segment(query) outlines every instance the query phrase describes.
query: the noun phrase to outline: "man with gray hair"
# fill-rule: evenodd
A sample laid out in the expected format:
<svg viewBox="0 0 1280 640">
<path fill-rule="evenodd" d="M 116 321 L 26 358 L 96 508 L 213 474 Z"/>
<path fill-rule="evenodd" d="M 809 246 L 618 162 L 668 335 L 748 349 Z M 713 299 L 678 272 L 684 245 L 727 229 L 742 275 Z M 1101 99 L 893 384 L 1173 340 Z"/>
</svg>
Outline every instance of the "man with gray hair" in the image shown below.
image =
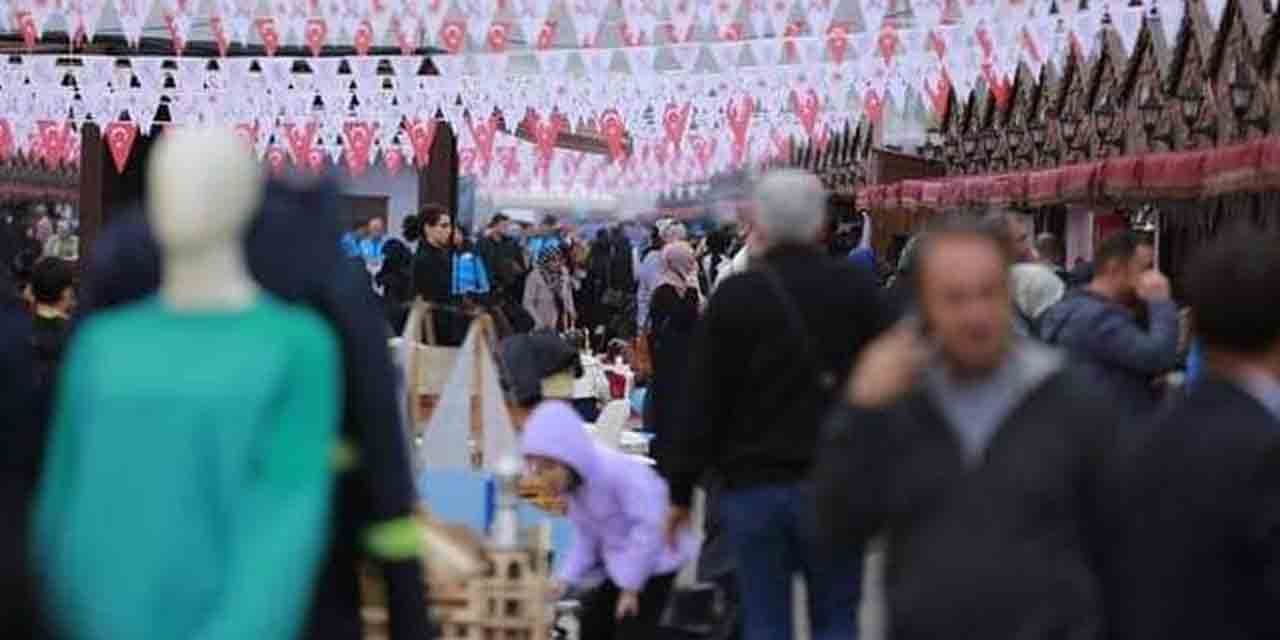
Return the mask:
<svg viewBox="0 0 1280 640">
<path fill-rule="evenodd" d="M 819 425 L 858 352 L 887 324 L 873 279 L 848 261 L 829 258 L 821 245 L 827 194 L 815 176 L 795 169 L 767 174 L 756 189 L 758 209 L 754 229 L 760 252 L 752 257 L 751 269 L 728 278 L 714 293 L 696 335 L 691 362 L 689 415 L 673 433 L 670 474 L 673 507 L 668 526 L 671 536 L 688 524 L 690 498 L 695 484 L 709 470 L 724 482 L 718 513 L 736 563 L 746 640 L 789 640 L 792 636 L 792 575 L 802 574 L 807 583 L 809 617 L 814 640 L 848 640 L 856 636 L 856 611 L 860 593 L 862 548 L 849 546 L 833 556 L 820 549 L 808 475 L 816 455 Z"/>
<path fill-rule="evenodd" d="M 1010 260 L 1014 264 L 1036 262 L 1038 258 L 1034 244 L 1034 221 L 1030 215 L 1009 209 L 997 209 L 988 212 L 984 217 L 984 226 L 989 226 L 990 230 L 1005 242 Z"/>
<path fill-rule="evenodd" d="M 994 209 L 985 214 L 981 220 L 981 227 L 1002 243 L 1011 266 L 1039 262 L 1034 243 L 1034 222 L 1030 215 L 1008 209 Z M 1013 327 L 1016 334 L 1023 337 L 1031 337 L 1035 335 L 1032 324 L 1024 313 L 1019 313 L 1012 316 Z"/>
</svg>

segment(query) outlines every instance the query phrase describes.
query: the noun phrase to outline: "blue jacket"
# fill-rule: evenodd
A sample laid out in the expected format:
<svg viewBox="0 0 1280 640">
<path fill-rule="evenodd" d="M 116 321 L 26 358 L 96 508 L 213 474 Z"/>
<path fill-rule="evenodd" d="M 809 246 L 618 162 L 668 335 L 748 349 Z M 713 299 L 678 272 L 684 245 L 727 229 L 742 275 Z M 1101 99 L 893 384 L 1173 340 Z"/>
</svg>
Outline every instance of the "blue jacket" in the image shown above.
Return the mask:
<svg viewBox="0 0 1280 640">
<path fill-rule="evenodd" d="M 367 261 L 377 262 L 383 260 L 383 250 L 388 238 L 384 236 L 382 237 L 368 237 L 360 240 L 358 246 L 358 256 Z"/>
<path fill-rule="evenodd" d="M 350 231 L 342 235 L 340 239 L 339 244 L 344 254 L 349 257 L 362 257 L 362 250 L 361 246 L 363 239 L 354 232 Z"/>
<path fill-rule="evenodd" d="M 453 267 L 451 291 L 454 296 L 473 294 L 483 295 L 489 293 L 491 287 L 487 269 L 483 260 L 479 254 L 469 251 L 454 253 L 452 261 Z"/>
<path fill-rule="evenodd" d="M 1149 329 L 1143 330 L 1130 311 L 1085 289 L 1071 291 L 1068 296 L 1045 312 L 1040 321 L 1040 336 L 1044 341 L 1067 349 L 1072 355 L 1095 368 L 1099 384 L 1111 390 L 1132 415 L 1147 415 L 1156 408 L 1158 397 L 1152 383 L 1155 377 L 1175 369 L 1178 363 L 1179 318 L 1175 304 L 1169 301 L 1148 304 Z"/>
<path fill-rule="evenodd" d="M 1197 385 L 1202 382 L 1205 375 L 1204 368 L 1204 364 L 1203 349 L 1199 339 L 1194 339 L 1191 344 L 1186 360 L 1186 375 L 1185 388 L 1188 393 L 1194 390 Z"/>
</svg>

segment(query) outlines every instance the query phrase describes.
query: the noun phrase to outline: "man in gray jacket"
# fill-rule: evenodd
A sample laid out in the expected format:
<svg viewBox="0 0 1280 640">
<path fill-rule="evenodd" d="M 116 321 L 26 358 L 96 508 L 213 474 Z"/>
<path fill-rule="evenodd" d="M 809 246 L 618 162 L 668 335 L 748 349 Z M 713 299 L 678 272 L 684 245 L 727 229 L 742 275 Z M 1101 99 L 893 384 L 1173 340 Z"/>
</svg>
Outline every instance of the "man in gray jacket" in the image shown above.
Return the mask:
<svg viewBox="0 0 1280 640">
<path fill-rule="evenodd" d="M 1040 336 L 1046 342 L 1064 347 L 1075 356 L 1097 368 L 1097 384 L 1109 388 L 1134 416 L 1146 416 L 1157 407 L 1158 395 L 1154 381 L 1177 366 L 1178 354 L 1179 316 L 1171 297 L 1169 281 L 1154 269 L 1154 247 L 1149 240 L 1131 232 L 1120 232 L 1106 239 L 1095 254 L 1095 275 L 1087 286 L 1074 292 L 1045 313 L 1040 322 Z M 1146 327 L 1139 323 L 1134 308 L 1145 309 Z"/>
</svg>

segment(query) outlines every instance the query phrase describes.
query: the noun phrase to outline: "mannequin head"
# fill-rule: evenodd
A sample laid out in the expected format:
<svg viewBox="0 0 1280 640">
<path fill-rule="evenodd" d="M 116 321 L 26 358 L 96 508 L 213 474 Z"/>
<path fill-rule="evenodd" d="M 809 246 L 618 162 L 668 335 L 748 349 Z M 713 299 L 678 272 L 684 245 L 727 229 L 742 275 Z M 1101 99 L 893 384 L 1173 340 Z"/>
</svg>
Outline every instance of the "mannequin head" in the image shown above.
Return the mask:
<svg viewBox="0 0 1280 640">
<path fill-rule="evenodd" d="M 230 130 L 179 130 L 161 137 L 153 150 L 147 176 L 150 203 L 147 214 L 162 254 L 161 297 L 173 308 L 178 310 L 245 309 L 256 299 L 257 287 L 249 273 L 244 254 L 244 237 L 262 198 L 264 186 L 260 169 L 250 150 Z"/>
<path fill-rule="evenodd" d="M 179 130 L 161 136 L 152 152 L 148 168 L 147 185 L 150 202 L 148 217 L 162 251 L 167 255 L 198 253 L 215 246 L 232 244 L 238 247 L 261 199 L 264 187 L 260 169 L 249 148 L 230 130 L 207 129 L 203 130 Z"/>
</svg>

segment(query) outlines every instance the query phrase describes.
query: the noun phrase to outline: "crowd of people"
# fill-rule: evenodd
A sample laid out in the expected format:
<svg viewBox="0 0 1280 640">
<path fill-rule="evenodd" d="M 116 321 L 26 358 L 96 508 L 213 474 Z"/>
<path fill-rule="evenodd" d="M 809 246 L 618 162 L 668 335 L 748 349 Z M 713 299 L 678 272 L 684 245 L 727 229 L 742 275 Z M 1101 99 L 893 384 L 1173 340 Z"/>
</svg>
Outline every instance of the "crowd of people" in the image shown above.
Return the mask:
<svg viewBox="0 0 1280 640">
<path fill-rule="evenodd" d="M 1280 536 L 1280 286 L 1280 241 L 1226 230 L 1190 264 L 1177 292 L 1155 266 L 1152 238 L 1124 230 L 1100 241 L 1091 260 L 1068 269 L 1057 237 L 1035 234 L 1031 218 L 1013 211 L 948 214 L 905 243 L 896 255 L 876 255 L 867 214 L 834 215 L 822 184 L 810 173 L 785 169 L 762 177 L 750 215 L 741 225 L 705 229 L 671 219 L 601 225 L 586 235 L 550 216 L 535 225 L 496 215 L 472 238 L 446 208 L 433 204 L 406 218 L 400 238 L 389 238 L 383 218 L 361 220 L 344 234 L 314 224 L 319 211 L 336 220 L 333 188 L 306 191 L 272 183 L 244 233 L 246 269 L 272 297 L 307 308 L 334 334 L 341 374 L 337 437 L 359 451 L 358 463 L 333 473 L 336 484 L 310 602 L 298 631 L 311 638 L 359 638 L 359 563 L 372 554 L 388 594 L 395 638 L 430 638 L 421 570 L 410 545 L 363 543 L 398 530 L 417 508 L 385 339 L 403 333 L 414 304 L 430 304 L 430 341 L 456 347 L 478 313 L 495 318 L 512 395 L 535 410 L 521 432 L 527 471 L 567 501 L 576 539 L 558 566 L 552 597 L 580 598 L 582 640 L 668 638 L 676 572 L 697 558 L 699 579 L 717 586 L 726 600 L 716 638 L 793 639 L 793 576 L 803 577 L 812 639 L 856 639 L 866 555 L 879 546 L 887 558 L 882 590 L 889 638 L 1094 639 L 1267 638 L 1280 631 L 1272 610 L 1280 597 Z M 58 539 L 31 540 L 29 529 L 58 534 L 50 508 L 86 506 L 40 485 L 41 475 L 69 472 L 66 443 L 51 454 L 57 469 L 42 468 L 50 423 L 65 426 L 69 398 L 51 399 L 65 382 L 68 339 L 158 292 L 173 240 L 143 216 L 124 216 L 100 236 L 86 265 L 47 256 L 13 277 L 3 315 L 3 413 L 12 418 L 5 448 L 6 512 L 42 514 L 39 523 L 18 518 L 4 528 L 5 627 L 22 637 L 125 638 L 69 624 L 30 581 L 44 570 L 27 550 L 58 551 Z M 627 394 L 604 375 L 605 363 L 629 362 L 644 389 L 641 427 L 652 434 L 652 466 L 594 443 L 583 428 L 607 401 Z M 164 629 L 194 637 L 177 617 L 150 625 L 131 604 L 162 601 L 147 565 L 110 601 L 112 630 Z M 516 381 L 532 345 L 553 345 L 578 379 L 562 405 L 538 388 Z M 80 557 L 81 569 L 115 570 L 119 562 Z M 271 596 L 242 574 L 231 588 Z M 694 494 L 706 494 L 703 522 L 693 523 Z M 154 324 L 152 339 L 177 340 L 171 326 Z M 87 595 L 61 585 L 59 605 Z M 189 448 L 173 458 L 198 462 L 202 454 Z"/>
<path fill-rule="evenodd" d="M 1099 243 L 1092 262 L 1067 272 L 1052 237 L 1033 237 L 1030 218 L 1012 211 L 947 215 L 908 243 L 894 287 L 885 289 L 867 256 L 832 237 L 842 224 L 826 215 L 826 194 L 813 175 L 783 171 L 763 178 L 742 268 L 702 297 L 696 263 L 679 224 L 655 228 L 662 254 L 637 270 L 641 328 L 654 354 L 653 405 L 644 422 L 656 434 L 653 471 L 619 458 L 584 461 L 568 437 L 549 439 L 581 420 L 567 411 L 546 408 L 531 418 L 524 441 L 533 469 L 570 497 L 570 513 L 581 535 L 563 580 L 598 587 L 585 593 L 593 638 L 665 637 L 655 605 L 670 596 L 673 552 L 687 560 L 694 488 L 709 493 L 698 577 L 721 586 L 736 613 L 723 632 L 753 640 L 795 638 L 793 577 L 805 579 L 810 637 L 825 640 L 858 637 L 864 556 L 881 539 L 888 568 L 881 584 L 889 638 L 1263 638 L 1276 632 L 1269 611 L 1275 602 L 1275 456 L 1280 453 L 1280 242 L 1226 230 L 1188 268 L 1178 311 L 1168 279 L 1155 269 L 1152 238 L 1137 231 L 1120 231 Z M 1178 375 L 1194 343 L 1202 353 L 1202 370 L 1192 376 Z M 641 549 L 648 553 L 648 581 L 635 575 Z M 602 563 L 603 576 L 582 576 L 590 562 Z M 669 503 L 665 523 L 652 515 L 663 500 Z M 631 527 L 600 522 L 610 512 Z M 666 490 L 650 488 L 653 477 L 665 479 Z"/>
</svg>

